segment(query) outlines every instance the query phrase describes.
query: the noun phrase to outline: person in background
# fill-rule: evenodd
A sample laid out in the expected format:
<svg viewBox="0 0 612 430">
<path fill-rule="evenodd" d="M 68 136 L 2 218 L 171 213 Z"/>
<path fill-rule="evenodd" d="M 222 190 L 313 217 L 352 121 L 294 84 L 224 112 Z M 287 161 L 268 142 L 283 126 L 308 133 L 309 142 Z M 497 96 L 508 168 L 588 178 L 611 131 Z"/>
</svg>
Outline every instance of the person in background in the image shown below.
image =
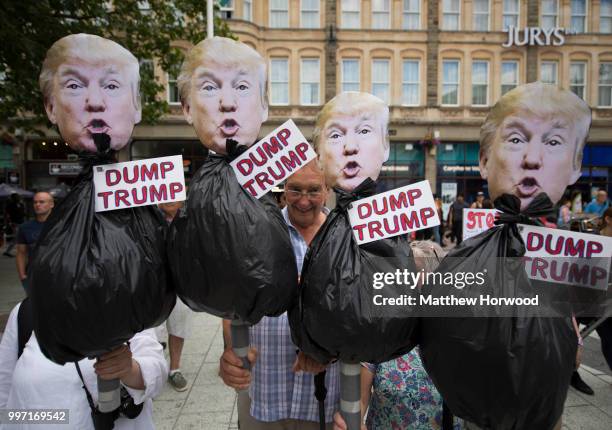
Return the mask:
<svg viewBox="0 0 612 430">
<path fill-rule="evenodd" d="M 456 199 L 454 203 L 450 206 L 448 218 L 448 223 L 451 228 L 453 237 L 455 237 L 456 243 L 458 245 L 462 242 L 463 220 L 463 209 L 470 207 L 465 203 L 463 194 L 458 194 Z"/>
<path fill-rule="evenodd" d="M 48 218 L 54 206 L 54 198 L 49 192 L 37 192 L 33 198 L 33 206 L 35 215 L 35 219 L 23 223 L 18 230 L 16 240 L 16 265 L 19 278 L 24 286 L 27 278 L 27 266 L 32 257 L 33 250 L 43 228 L 44 224 Z"/>
<path fill-rule="evenodd" d="M 250 372 L 244 369 L 241 362 L 232 349 L 230 321 L 224 319 L 223 326 L 225 350 L 220 359 L 220 375 L 226 385 L 243 391 L 239 391 L 237 403 L 239 427 L 243 430 L 319 430 L 318 406 L 314 393 L 313 373 L 318 373 L 326 368 L 302 352 L 296 355 L 296 346 L 292 343 L 287 313 L 277 317 L 264 317 L 260 322 L 249 329 L 251 350 L 249 360 L 254 364 Z M 324 206 L 328 193 L 323 174 L 314 159 L 287 179 L 284 189 L 287 205 L 281 212 L 289 230 L 299 274 L 309 244 L 325 221 L 329 211 Z M 325 406 L 326 429 L 331 430 L 333 413 L 339 409 L 340 388 L 339 362 L 327 366 L 325 382 L 328 391 Z"/>
<path fill-rule="evenodd" d="M 3 255 L 10 257 L 14 256 L 9 252 L 16 246 L 16 234 L 19 227 L 25 220 L 25 207 L 20 195 L 12 193 L 5 208 L 5 223 L 7 235 L 10 241 Z"/>
<path fill-rule="evenodd" d="M 567 225 L 570 221 L 572 213 L 571 212 L 571 201 L 569 197 L 564 197 L 561 201 L 561 205 L 559 209 L 558 217 L 557 222 L 557 226 Z"/>
<path fill-rule="evenodd" d="M 596 214 L 597 216 L 602 217 L 605 211 L 609 208 L 610 204 L 608 198 L 607 192 L 601 188 L 597 193 L 595 198 L 587 205 L 584 211 L 586 213 L 592 214 Z"/>
<path fill-rule="evenodd" d="M 492 200 L 488 198 L 487 198 L 483 200 L 482 207 L 484 209 L 494 209 L 494 206 Z"/>
<path fill-rule="evenodd" d="M 482 209 L 483 207 L 483 202 L 485 198 L 484 192 L 480 191 L 477 194 L 476 199 L 472 204 L 470 207 L 474 209 Z"/>
<path fill-rule="evenodd" d="M 361 378 L 361 407 L 362 415 L 367 410 L 367 419 L 361 430 L 394 429 L 427 430 L 441 429 L 443 413 L 442 399 L 422 364 L 417 346 L 410 352 L 396 359 L 378 364 L 362 363 Z M 414 254 L 417 269 L 429 272 L 434 271 L 445 254 L 442 248 L 436 243 L 429 241 L 413 241 L 410 245 Z M 346 425 L 340 413 L 334 415 L 334 430 L 347 430 Z M 462 421 L 456 418 L 452 429 L 462 429 Z"/>
<path fill-rule="evenodd" d="M 444 228 L 444 222 L 442 204 L 442 199 L 436 196 L 434 200 L 436 206 L 436 210 L 440 221 L 440 225 L 434 228 L 434 234 L 435 242 L 443 246 Z"/>
<path fill-rule="evenodd" d="M 178 298 L 175 305 L 165 324 L 168 335 L 168 345 L 170 361 L 170 369 L 168 377 L 169 384 L 177 391 L 180 392 L 187 390 L 188 386 L 188 382 L 181 371 L 180 366 L 180 362 L 185 338 L 189 336 L 191 310 Z M 170 224 L 178 212 L 184 206 L 181 200 L 176 202 L 162 203 L 158 205 L 163 214 L 165 221 Z M 155 329 L 159 340 L 165 338 L 164 328 L 164 323 Z"/>
</svg>

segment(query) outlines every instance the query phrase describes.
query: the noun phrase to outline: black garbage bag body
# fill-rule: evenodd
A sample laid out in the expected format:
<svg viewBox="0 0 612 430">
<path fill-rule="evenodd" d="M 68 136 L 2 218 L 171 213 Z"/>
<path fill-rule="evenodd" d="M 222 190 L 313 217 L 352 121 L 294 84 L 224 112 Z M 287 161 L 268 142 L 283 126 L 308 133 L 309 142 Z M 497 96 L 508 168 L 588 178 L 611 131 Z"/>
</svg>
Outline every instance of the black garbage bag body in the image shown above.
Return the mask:
<svg viewBox="0 0 612 430">
<path fill-rule="evenodd" d="M 348 363 L 365 362 L 380 363 L 402 355 L 410 351 L 414 345 L 412 337 L 417 321 L 413 316 L 409 306 L 399 306 L 393 311 L 390 307 L 374 305 L 373 298 L 378 292 L 373 289 L 373 273 L 394 272 L 398 269 L 416 271 L 412 254 L 407 238 L 403 235 L 358 245 L 351 227 L 347 210 L 353 201 L 373 194 L 376 182 L 368 178 L 350 194 L 336 188 L 337 206 L 331 212 L 313 240 L 305 257 L 298 294 L 298 300 L 289 312 L 289 318 L 293 342 L 303 351 L 323 364 L 336 358 Z M 410 289 L 385 287 L 379 292 L 387 298 L 399 298 L 402 294 L 411 295 Z"/>
<path fill-rule="evenodd" d="M 153 205 L 95 213 L 93 170 L 98 165 L 113 162 L 111 156 L 99 157 L 90 156 L 77 183 L 65 199 L 54 208 L 45 224 L 28 269 L 28 284 L 33 308 L 35 332 L 42 351 L 51 360 L 59 364 L 78 361 L 86 357 L 97 357 L 116 348 L 142 330 L 154 327 L 166 320 L 175 304 L 176 296 L 171 283 L 165 249 L 166 225 L 158 210 Z"/>
<path fill-rule="evenodd" d="M 230 141 L 228 145 L 229 158 L 211 154 L 191 180 L 186 205 L 175 218 L 170 227 L 168 243 L 168 253 L 179 297 L 194 311 L 207 312 L 226 319 L 239 319 L 250 324 L 256 324 L 264 316 L 278 316 L 287 310 L 296 292 L 298 276 L 295 258 L 286 223 L 273 197 L 269 194 L 255 200 L 238 182 L 229 162 L 246 148 L 233 146 Z"/>
<path fill-rule="evenodd" d="M 562 414 L 576 355 L 577 337 L 570 317 L 541 317 L 535 309 L 523 306 L 516 308 L 513 316 L 491 316 L 479 307 L 471 308 L 472 317 L 430 317 L 421 319 L 419 338 L 420 351 L 425 368 L 453 414 L 476 424 L 484 429 L 505 430 L 551 430 Z M 496 208 L 504 212 L 500 225 L 467 240 L 449 252 L 438 268 L 440 273 L 483 272 L 488 276 L 482 294 L 492 293 L 495 297 L 527 297 L 535 291 L 536 282 L 528 279 L 523 265 L 517 263 L 526 251 L 516 223 L 535 223 L 533 218 L 553 207 L 546 194 L 540 194 L 524 214 L 519 214 L 520 202 L 515 196 L 504 195 L 494 201 Z M 424 289 L 424 293 L 462 297 L 469 291 L 436 285 Z"/>
</svg>

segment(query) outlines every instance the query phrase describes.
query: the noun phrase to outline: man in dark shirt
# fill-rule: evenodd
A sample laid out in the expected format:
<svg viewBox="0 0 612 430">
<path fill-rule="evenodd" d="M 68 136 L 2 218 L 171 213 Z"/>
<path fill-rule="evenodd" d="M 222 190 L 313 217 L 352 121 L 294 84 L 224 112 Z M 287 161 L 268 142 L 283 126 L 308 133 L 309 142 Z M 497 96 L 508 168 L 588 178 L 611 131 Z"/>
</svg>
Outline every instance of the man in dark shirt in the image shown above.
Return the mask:
<svg viewBox="0 0 612 430">
<path fill-rule="evenodd" d="M 21 281 L 24 282 L 27 276 L 26 270 L 28 261 L 30 260 L 32 251 L 42 230 L 44 223 L 50 214 L 54 204 L 53 196 L 47 192 L 39 192 L 34 195 L 33 201 L 33 205 L 36 218 L 21 225 L 18 231 L 16 240 L 17 246 L 16 262 L 18 274 Z"/>
<path fill-rule="evenodd" d="M 459 245 L 462 241 L 463 219 L 463 208 L 470 208 L 465 202 L 462 194 L 459 194 L 455 202 L 450 206 L 449 215 L 449 224 L 452 230 L 452 234 L 456 239 L 456 244 Z"/>
</svg>

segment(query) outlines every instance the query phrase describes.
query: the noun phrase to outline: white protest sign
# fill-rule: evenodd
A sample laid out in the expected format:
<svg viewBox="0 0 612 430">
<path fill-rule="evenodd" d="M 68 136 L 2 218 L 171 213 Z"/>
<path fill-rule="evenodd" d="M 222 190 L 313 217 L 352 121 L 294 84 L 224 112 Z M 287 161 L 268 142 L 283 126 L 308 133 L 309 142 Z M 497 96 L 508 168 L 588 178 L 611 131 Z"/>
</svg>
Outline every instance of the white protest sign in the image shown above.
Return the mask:
<svg viewBox="0 0 612 430">
<path fill-rule="evenodd" d="M 316 158 L 316 154 L 292 120 L 288 120 L 274 131 L 249 148 L 244 154 L 230 163 L 236 175 L 238 182 L 252 195 L 257 199 L 282 182 L 310 161 Z"/>
<path fill-rule="evenodd" d="M 95 207 L 97 212 L 156 204 L 175 201 L 182 201 L 186 199 L 184 174 L 182 156 L 161 157 L 113 164 L 94 166 L 94 173 Z"/>
<path fill-rule="evenodd" d="M 395 189 L 353 202 L 348 211 L 349 219 L 358 245 L 419 230 L 436 226 L 440 223 L 429 181 L 425 180 L 417 183 Z"/>
<path fill-rule="evenodd" d="M 610 260 L 612 256 L 612 238 L 604 236 L 526 225 L 518 225 L 526 248 L 525 258 L 527 275 L 532 279 L 587 287 L 605 291 L 608 287 Z"/>
<path fill-rule="evenodd" d="M 497 211 L 496 209 L 475 209 L 463 208 L 463 240 L 464 240 L 477 235 L 493 227 Z"/>
</svg>

